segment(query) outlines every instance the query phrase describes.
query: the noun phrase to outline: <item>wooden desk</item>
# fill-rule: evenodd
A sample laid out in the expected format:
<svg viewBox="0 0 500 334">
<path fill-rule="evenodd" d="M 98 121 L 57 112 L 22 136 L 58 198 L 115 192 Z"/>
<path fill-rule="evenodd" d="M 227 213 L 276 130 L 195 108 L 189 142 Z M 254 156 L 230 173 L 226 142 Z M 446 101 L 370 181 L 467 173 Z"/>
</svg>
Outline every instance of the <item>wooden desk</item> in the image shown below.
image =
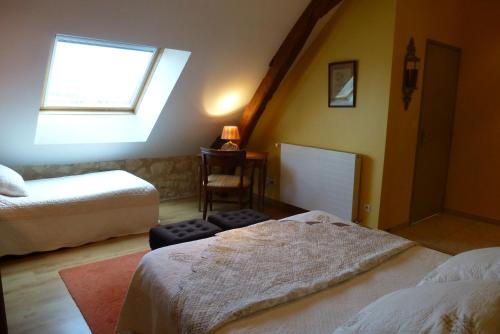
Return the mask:
<svg viewBox="0 0 500 334">
<path fill-rule="evenodd" d="M 267 164 L 268 152 L 247 151 L 246 156 L 246 161 L 250 163 L 254 164 L 255 169 L 258 170 L 258 177 L 257 181 L 258 187 L 258 203 L 262 208 L 264 205 L 265 193 L 267 173 Z"/>
<path fill-rule="evenodd" d="M 264 205 L 266 183 L 267 171 L 267 164 L 268 152 L 246 151 L 246 163 L 251 164 L 258 172 L 257 184 L 258 188 L 258 199 L 257 203 L 261 209 Z M 199 175 L 199 211 L 201 211 L 202 184 L 201 163 L 201 155 L 200 158 L 200 162 L 198 171 Z"/>
</svg>

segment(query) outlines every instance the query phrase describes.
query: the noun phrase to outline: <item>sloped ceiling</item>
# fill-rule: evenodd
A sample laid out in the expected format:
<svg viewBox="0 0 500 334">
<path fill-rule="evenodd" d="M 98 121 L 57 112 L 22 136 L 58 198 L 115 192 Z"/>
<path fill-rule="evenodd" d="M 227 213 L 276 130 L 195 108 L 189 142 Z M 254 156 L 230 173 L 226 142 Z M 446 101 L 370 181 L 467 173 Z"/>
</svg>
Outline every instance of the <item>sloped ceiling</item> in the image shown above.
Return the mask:
<svg viewBox="0 0 500 334">
<path fill-rule="evenodd" d="M 237 124 L 244 105 L 248 102 L 266 71 L 270 60 L 309 1 L 303 0 L 90 0 L 71 1 L 63 0 L 2 0 L 0 4 L 0 113 L 0 163 L 10 165 L 24 164 L 67 163 L 192 154 L 198 151 L 199 146 L 210 145 L 225 124 Z M 56 33 L 158 46 L 191 51 L 191 56 L 147 142 L 137 143 L 63 145 L 34 145 L 37 117 L 51 44 Z M 235 94 L 239 97 L 232 113 L 215 116 L 217 101 L 227 94 Z"/>
</svg>

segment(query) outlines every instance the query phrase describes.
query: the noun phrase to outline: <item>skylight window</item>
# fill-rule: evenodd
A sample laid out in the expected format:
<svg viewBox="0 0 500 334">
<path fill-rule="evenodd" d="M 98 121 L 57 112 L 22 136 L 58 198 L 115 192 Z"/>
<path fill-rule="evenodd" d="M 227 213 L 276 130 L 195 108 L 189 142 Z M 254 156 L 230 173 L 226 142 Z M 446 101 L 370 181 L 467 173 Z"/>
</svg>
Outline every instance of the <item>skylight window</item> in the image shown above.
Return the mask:
<svg viewBox="0 0 500 334">
<path fill-rule="evenodd" d="M 153 69 L 158 52 L 158 48 L 61 35 L 57 35 L 50 63 L 41 107 L 40 111 L 116 111 L 135 112 L 135 109 Z"/>
</svg>

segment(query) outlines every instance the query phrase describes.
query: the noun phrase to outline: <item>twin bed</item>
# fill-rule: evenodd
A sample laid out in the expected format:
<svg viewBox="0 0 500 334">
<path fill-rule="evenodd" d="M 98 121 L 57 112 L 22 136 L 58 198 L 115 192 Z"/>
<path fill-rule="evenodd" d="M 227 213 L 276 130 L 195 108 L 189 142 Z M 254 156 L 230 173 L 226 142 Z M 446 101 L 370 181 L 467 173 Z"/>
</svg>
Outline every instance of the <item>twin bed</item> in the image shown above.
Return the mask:
<svg viewBox="0 0 500 334">
<path fill-rule="evenodd" d="M 65 247 L 73 247 L 118 236 L 145 232 L 158 223 L 159 201 L 159 194 L 153 185 L 125 171 L 116 170 L 72 176 L 27 181 L 19 180 L 26 196 L 9 196 L 0 194 L 0 235 L 2 239 L 0 243 L 0 256 L 9 255 L 20 255 L 40 251 L 47 251 Z"/>
<path fill-rule="evenodd" d="M 330 333 L 337 329 L 338 333 L 380 333 L 388 330 L 372 329 L 365 324 L 351 323 L 351 327 L 342 327 L 348 319 L 352 318 L 363 308 L 386 294 L 402 289 L 413 287 L 437 267 L 449 260 L 450 256 L 409 242 L 381 231 L 371 231 L 321 211 L 312 211 L 284 219 L 278 223 L 292 230 L 296 228 L 305 238 L 290 241 L 281 235 L 281 226 L 266 222 L 242 229 L 224 232 L 216 237 L 165 247 L 149 253 L 143 258 L 134 276 L 122 309 L 117 331 L 121 333 Z M 410 333 L 423 331 L 433 333 L 447 332 L 446 326 L 463 323 L 462 319 L 447 321 L 449 315 L 472 307 L 450 304 L 445 316 L 439 314 L 434 324 L 426 317 L 444 308 L 439 299 L 432 312 L 418 310 L 411 318 L 402 320 L 404 325 L 396 324 L 390 332 Z M 500 264 L 497 256 L 490 257 L 497 264 L 486 266 L 498 280 L 485 288 L 491 298 L 483 298 L 481 303 L 493 306 L 475 318 L 489 318 L 455 333 L 468 333 L 478 325 L 487 334 L 500 328 Z M 352 231 L 359 236 L 356 242 L 332 242 L 332 251 L 321 247 L 321 237 L 308 235 L 309 231 L 321 225 L 330 225 L 326 230 Z M 313 263 L 327 257 L 334 264 L 325 271 L 318 272 L 300 255 L 307 253 Z M 393 249 L 382 246 L 362 252 L 367 244 L 372 244 L 371 233 L 379 233 L 376 237 L 394 244 Z M 259 293 L 244 293 L 255 288 L 255 278 L 262 279 L 263 287 Z M 362 255 L 357 262 L 349 264 L 349 260 L 342 259 L 350 253 L 358 253 Z M 409 313 L 413 312 L 411 295 L 405 298 Z M 391 317 L 406 312 L 403 307 L 398 306 Z M 307 269 L 303 276 L 295 270 L 296 266 Z M 451 282 L 438 287 L 438 291 L 446 291 Z M 285 256 L 297 258 L 294 264 L 288 261 Z M 263 276 L 261 271 L 267 271 L 277 275 Z M 344 240 L 350 239 L 348 234 L 338 234 Z M 385 326 L 385 320 L 380 320 L 377 325 Z M 288 271 L 287 275 L 280 275 L 279 270 Z M 236 251 L 236 257 L 226 256 Z M 313 248 L 326 254 L 314 253 Z M 267 268 L 274 263 L 275 270 Z M 274 229 L 274 235 L 266 234 Z M 378 252 L 383 256 L 371 256 Z M 278 252 L 283 249 L 284 257 Z M 238 269 L 240 259 L 243 265 Z M 460 291 L 469 289 L 458 287 Z M 423 314 L 425 319 L 417 318 Z"/>
</svg>

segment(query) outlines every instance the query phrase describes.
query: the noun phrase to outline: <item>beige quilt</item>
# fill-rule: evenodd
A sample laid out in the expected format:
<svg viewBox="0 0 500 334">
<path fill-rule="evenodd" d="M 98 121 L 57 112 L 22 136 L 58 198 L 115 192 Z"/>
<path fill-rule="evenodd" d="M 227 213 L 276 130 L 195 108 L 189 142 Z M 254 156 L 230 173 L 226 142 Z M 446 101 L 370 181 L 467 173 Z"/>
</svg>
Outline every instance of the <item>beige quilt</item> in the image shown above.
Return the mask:
<svg viewBox="0 0 500 334">
<path fill-rule="evenodd" d="M 269 221 L 244 228 L 219 233 L 209 245 L 199 260 L 192 265 L 192 272 L 181 282 L 179 291 L 170 308 L 174 313 L 171 318 L 176 319 L 181 333 L 211 333 L 226 323 L 259 311 L 317 292 L 369 269 L 383 262 L 388 258 L 414 245 L 410 241 L 382 231 L 371 230 L 354 224 L 349 224 L 327 220 L 307 222 L 291 221 L 285 223 L 277 221 Z"/>
</svg>

